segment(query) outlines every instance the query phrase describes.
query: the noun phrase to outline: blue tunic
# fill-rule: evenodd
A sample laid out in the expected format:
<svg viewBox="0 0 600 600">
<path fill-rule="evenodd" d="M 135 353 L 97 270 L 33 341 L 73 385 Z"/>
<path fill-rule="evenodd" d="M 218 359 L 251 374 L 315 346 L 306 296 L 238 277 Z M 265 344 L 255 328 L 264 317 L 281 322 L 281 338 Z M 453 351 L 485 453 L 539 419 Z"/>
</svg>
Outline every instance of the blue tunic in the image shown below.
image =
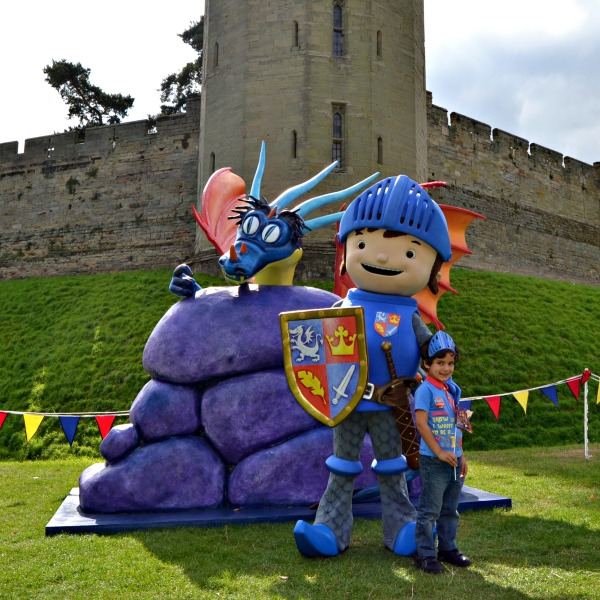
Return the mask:
<svg viewBox="0 0 600 600">
<path fill-rule="evenodd" d="M 417 372 L 420 358 L 417 337 L 413 321 L 415 313 L 418 317 L 417 301 L 410 297 L 378 294 L 354 288 L 349 290 L 341 306 L 345 307 L 362 306 L 364 310 L 369 370 L 368 381 L 378 386 L 384 385 L 392 380 L 385 353 L 380 345 L 387 340 L 392 343 L 392 354 L 397 377 L 414 377 Z M 359 403 L 356 410 L 372 409 L 374 403 L 369 402 L 367 407 L 364 400 Z M 377 405 L 377 410 L 391 410 L 389 406 Z M 427 336 L 431 335 L 423 323 Z"/>
</svg>

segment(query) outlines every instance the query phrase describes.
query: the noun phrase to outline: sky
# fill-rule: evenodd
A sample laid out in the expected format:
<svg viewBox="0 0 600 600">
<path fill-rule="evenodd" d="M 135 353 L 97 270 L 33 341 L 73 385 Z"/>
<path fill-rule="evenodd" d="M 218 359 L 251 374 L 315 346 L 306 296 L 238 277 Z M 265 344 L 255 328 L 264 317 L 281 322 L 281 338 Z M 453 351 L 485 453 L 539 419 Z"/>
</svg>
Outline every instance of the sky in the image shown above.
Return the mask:
<svg viewBox="0 0 600 600">
<path fill-rule="evenodd" d="M 600 160 L 600 0 L 425 0 L 427 90 L 432 91 L 434 104 L 472 118 L 589 164 Z M 66 119 L 67 108 L 56 91 L 46 82 L 43 68 L 54 60 L 65 59 L 91 69 L 90 81 L 107 92 L 134 96 L 135 102 L 125 121 L 137 120 L 159 111 L 160 101 L 158 89 L 163 78 L 195 58 L 193 50 L 178 37 L 204 10 L 201 0 L 178 0 L 170 4 L 124 0 L 105 0 L 101 4 L 76 0 L 32 0 L 6 4 L 0 24 L 0 142 L 18 141 L 21 152 L 25 138 L 48 135 L 78 124 Z"/>
</svg>

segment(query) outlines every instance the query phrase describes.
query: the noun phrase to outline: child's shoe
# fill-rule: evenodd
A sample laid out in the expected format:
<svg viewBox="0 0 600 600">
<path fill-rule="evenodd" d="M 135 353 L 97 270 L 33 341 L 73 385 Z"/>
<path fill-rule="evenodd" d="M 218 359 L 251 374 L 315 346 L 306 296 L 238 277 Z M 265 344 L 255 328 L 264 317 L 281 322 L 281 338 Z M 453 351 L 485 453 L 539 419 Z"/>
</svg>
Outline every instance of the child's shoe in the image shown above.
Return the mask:
<svg viewBox="0 0 600 600">
<path fill-rule="evenodd" d="M 467 567 L 471 565 L 472 561 L 464 555 L 457 549 L 455 549 L 448 551 L 438 551 L 438 560 L 451 564 L 458 567 Z"/>
<path fill-rule="evenodd" d="M 441 574 L 446 571 L 445 567 L 438 562 L 435 557 L 423 557 L 415 554 L 414 561 L 415 565 L 420 569 L 427 573 L 432 574 Z"/>
</svg>

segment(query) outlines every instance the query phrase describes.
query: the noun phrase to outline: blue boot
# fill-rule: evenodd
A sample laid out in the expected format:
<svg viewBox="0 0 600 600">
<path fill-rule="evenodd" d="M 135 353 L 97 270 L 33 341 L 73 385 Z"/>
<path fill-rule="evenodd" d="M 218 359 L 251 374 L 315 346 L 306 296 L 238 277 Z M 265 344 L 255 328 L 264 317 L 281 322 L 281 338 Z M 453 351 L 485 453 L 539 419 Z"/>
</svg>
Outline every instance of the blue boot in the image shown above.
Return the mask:
<svg viewBox="0 0 600 600">
<path fill-rule="evenodd" d="M 310 558 L 317 557 L 330 557 L 338 555 L 339 551 L 335 535 L 326 525 L 322 524 L 311 525 L 305 521 L 299 520 L 296 524 L 294 530 L 294 535 L 297 547 L 302 555 Z"/>
<path fill-rule="evenodd" d="M 405 556 L 410 556 L 416 553 L 417 549 L 415 536 L 416 528 L 416 522 L 409 522 L 402 527 L 398 533 L 394 545 L 393 552 L 398 555 Z"/>
</svg>

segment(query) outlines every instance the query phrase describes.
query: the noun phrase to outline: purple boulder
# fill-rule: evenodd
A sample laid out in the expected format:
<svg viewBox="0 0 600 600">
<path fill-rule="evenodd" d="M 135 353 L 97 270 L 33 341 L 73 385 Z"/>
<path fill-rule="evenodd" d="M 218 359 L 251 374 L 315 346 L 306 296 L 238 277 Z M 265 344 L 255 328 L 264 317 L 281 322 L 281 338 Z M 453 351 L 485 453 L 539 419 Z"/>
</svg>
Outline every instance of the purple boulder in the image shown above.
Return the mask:
<svg viewBox="0 0 600 600">
<path fill-rule="evenodd" d="M 279 313 L 285 311 L 329 307 L 340 298 L 324 290 L 295 286 L 267 286 L 245 285 L 238 287 L 223 287 L 202 289 L 192 298 L 183 300 L 172 306 L 159 322 L 150 336 L 143 353 L 143 364 L 146 370 L 153 378 L 180 384 L 190 384 L 251 372 L 283 366 L 281 336 L 279 326 Z"/>
<path fill-rule="evenodd" d="M 107 467 L 101 463 L 89 467 L 80 475 L 80 506 L 83 511 L 94 513 L 131 512 L 150 510 L 178 510 L 196 508 L 213 508 L 222 504 L 225 487 L 225 468 L 214 452 L 201 437 L 187 436 L 141 446 L 122 460 Z"/>
<path fill-rule="evenodd" d="M 127 454 L 138 446 L 140 439 L 136 427 L 132 424 L 124 424 L 112 428 L 101 443 L 99 449 L 101 454 L 106 460 L 109 463 L 115 462 L 122 459 Z"/>
<path fill-rule="evenodd" d="M 229 502 L 235 506 L 274 506 L 309 505 L 319 501 L 326 487 L 329 473 L 325 466 L 325 460 L 332 454 L 333 440 L 332 428 L 321 427 L 300 435 L 283 444 L 260 451 L 241 461 L 231 473 L 229 483 Z M 365 468 L 355 481 L 356 489 L 376 484 L 376 477 L 369 467 L 374 457 L 369 437 L 367 435 L 360 458 Z"/>
<path fill-rule="evenodd" d="M 321 425 L 303 409 L 290 392 L 283 368 L 229 378 L 205 390 L 202 401 L 202 424 L 207 435 L 216 448 L 229 464 L 236 464 L 244 457 L 258 450 L 281 442 L 301 432 L 317 427 Z"/>
<path fill-rule="evenodd" d="M 175 385 L 154 380 L 147 383 L 138 394 L 130 410 L 130 421 L 137 426 L 144 441 L 153 441 L 179 435 L 185 435 L 197 432 L 200 427 L 199 395 L 196 389 L 188 386 Z"/>
</svg>

